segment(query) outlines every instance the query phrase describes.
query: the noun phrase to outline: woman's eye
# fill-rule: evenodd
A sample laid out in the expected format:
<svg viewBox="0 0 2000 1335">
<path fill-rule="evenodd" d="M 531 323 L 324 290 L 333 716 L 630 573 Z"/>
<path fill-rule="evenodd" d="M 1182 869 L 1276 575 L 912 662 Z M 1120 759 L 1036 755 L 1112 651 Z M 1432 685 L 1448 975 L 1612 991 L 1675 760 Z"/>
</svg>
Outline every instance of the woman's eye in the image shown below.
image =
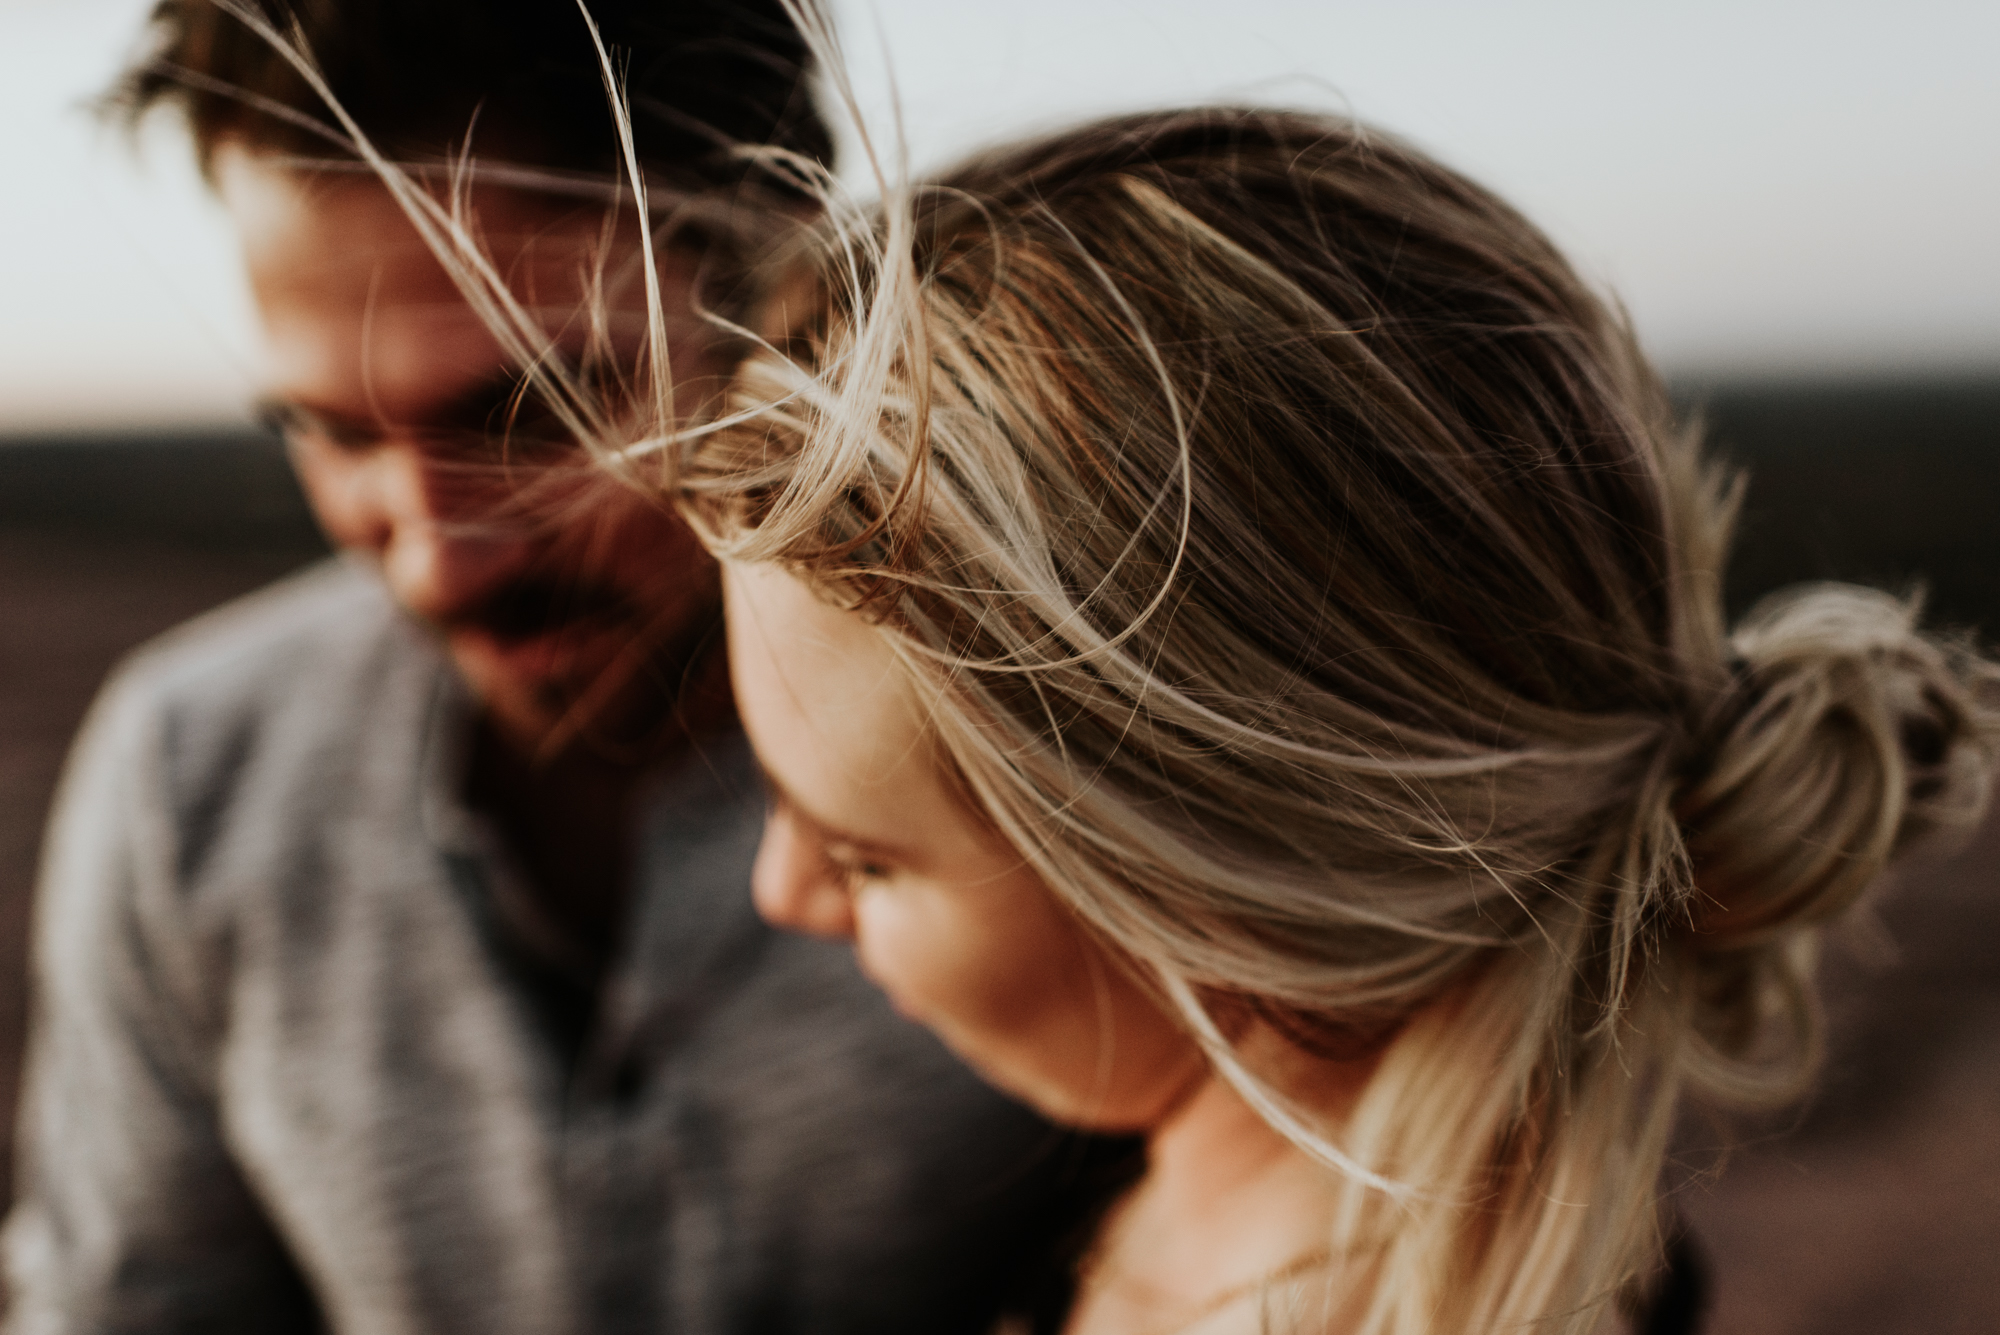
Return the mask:
<svg viewBox="0 0 2000 1335">
<path fill-rule="evenodd" d="M 851 889 L 870 882 L 878 882 L 889 878 L 893 870 L 885 863 L 863 857 L 848 855 L 836 850 L 828 849 L 826 855 L 829 868 Z"/>
</svg>

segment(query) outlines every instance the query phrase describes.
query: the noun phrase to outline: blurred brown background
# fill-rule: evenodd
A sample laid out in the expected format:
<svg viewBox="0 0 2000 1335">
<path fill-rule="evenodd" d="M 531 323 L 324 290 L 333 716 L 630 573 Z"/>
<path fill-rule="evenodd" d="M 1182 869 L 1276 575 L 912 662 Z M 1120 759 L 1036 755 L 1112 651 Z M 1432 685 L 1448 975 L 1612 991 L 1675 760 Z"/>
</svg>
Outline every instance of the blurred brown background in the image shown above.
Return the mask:
<svg viewBox="0 0 2000 1335">
<path fill-rule="evenodd" d="M 1715 1272 L 1717 1335 L 1952 1334 L 2000 1327 L 2000 1021 L 2000 817 L 1963 850 L 1906 867 L 1861 919 L 1831 939 L 1824 988 L 1835 1036 L 1824 1087 L 1803 1108 L 1755 1121 L 1690 1118 L 1681 1158 L 1694 1177 L 1682 1200 Z M 255 435 L 0 438 L 0 1106 L 13 1107 L 26 1002 L 24 951 L 36 849 L 63 751 L 105 672 L 131 645 L 324 553 L 276 445 Z M 1683 399 L 1706 415 L 1712 437 L 1754 475 L 1730 596 L 1738 610 L 1761 592 L 1798 578 L 1845 577 L 1903 587 L 1927 578 L 1935 620 L 2000 632 L 2000 528 L 1988 513 L 2000 496 L 2000 377 L 1896 381 L 1724 383 L 1682 386 Z"/>
</svg>

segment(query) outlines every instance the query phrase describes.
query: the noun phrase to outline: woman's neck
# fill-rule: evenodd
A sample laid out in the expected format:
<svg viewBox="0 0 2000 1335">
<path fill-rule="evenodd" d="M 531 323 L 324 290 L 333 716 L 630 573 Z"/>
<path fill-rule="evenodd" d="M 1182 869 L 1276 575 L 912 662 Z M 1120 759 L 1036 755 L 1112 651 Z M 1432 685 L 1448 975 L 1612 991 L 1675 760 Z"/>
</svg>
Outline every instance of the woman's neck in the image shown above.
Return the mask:
<svg viewBox="0 0 2000 1335">
<path fill-rule="evenodd" d="M 1259 1281 L 1278 1275 L 1290 1279 L 1321 1258 L 1330 1241 L 1335 1178 L 1269 1126 L 1224 1079 L 1213 1075 L 1148 1137 L 1148 1173 L 1108 1220 L 1087 1263 L 1064 1335 L 1166 1335 L 1190 1326 L 1225 1328 L 1224 1308 L 1239 1308 L 1254 1318 Z"/>
</svg>

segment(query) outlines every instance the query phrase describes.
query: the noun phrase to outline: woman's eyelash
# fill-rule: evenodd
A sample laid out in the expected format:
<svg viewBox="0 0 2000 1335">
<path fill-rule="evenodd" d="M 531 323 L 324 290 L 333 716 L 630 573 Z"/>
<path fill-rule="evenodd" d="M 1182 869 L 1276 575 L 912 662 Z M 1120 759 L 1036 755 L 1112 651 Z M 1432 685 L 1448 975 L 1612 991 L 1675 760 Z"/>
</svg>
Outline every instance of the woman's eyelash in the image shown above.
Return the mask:
<svg viewBox="0 0 2000 1335">
<path fill-rule="evenodd" d="M 827 864 L 841 878 L 850 882 L 886 879 L 890 874 L 890 868 L 884 863 L 853 855 L 833 847 L 823 851 Z"/>
</svg>

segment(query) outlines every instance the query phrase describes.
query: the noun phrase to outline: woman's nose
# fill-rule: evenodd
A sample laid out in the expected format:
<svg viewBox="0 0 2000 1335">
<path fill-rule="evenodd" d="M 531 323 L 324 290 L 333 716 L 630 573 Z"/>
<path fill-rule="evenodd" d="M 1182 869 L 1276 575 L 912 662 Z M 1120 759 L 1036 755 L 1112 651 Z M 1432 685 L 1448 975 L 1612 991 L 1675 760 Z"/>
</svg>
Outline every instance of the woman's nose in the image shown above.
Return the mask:
<svg viewBox="0 0 2000 1335">
<path fill-rule="evenodd" d="M 851 940 L 855 930 L 850 890 L 829 865 L 817 839 L 779 806 L 769 814 L 752 872 L 753 901 L 762 918 L 773 925 L 816 937 Z"/>
</svg>

